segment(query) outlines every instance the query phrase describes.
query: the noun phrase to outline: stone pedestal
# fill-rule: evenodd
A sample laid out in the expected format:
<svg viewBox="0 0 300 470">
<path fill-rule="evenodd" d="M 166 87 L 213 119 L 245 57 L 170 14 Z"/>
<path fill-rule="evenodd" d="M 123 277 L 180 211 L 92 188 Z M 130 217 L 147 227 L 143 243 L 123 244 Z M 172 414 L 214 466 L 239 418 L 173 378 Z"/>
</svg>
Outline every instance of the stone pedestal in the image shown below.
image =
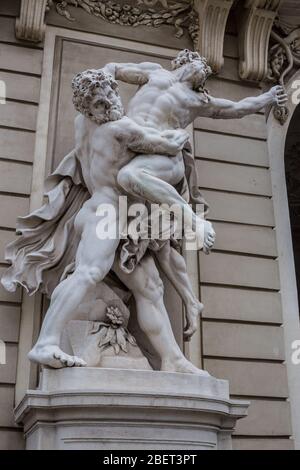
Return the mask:
<svg viewBox="0 0 300 470">
<path fill-rule="evenodd" d="M 231 438 L 237 419 L 246 416 L 249 402 L 230 400 L 228 382 L 224 380 L 187 374 L 152 371 L 124 370 L 93 368 L 68 368 L 56 370 L 44 368 L 39 389 L 29 390 L 15 411 L 16 422 L 24 425 L 27 449 L 82 449 L 125 450 L 152 449 L 156 450 L 181 449 L 231 449 Z"/>
</svg>

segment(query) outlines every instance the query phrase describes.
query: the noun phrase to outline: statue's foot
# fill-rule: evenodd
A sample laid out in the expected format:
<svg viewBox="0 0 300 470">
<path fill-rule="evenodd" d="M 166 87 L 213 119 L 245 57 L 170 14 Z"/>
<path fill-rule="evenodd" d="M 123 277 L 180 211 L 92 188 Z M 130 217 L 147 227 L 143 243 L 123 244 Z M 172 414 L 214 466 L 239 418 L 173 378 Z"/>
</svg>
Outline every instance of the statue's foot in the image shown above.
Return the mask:
<svg viewBox="0 0 300 470">
<path fill-rule="evenodd" d="M 210 221 L 205 221 L 204 230 L 204 236 L 203 251 L 205 254 L 209 254 L 214 245 L 216 237 L 216 234 Z"/>
<path fill-rule="evenodd" d="M 37 346 L 37 345 L 29 352 L 28 357 L 31 361 L 54 368 L 71 367 L 82 367 L 87 365 L 84 360 L 76 356 L 72 356 L 65 353 L 57 346 L 53 345 Z"/>
<path fill-rule="evenodd" d="M 179 358 L 171 360 L 163 360 L 162 363 L 161 367 L 161 371 L 169 372 L 173 372 L 186 373 L 195 374 L 209 377 L 210 375 L 207 371 L 200 369 L 199 369 L 190 362 L 183 356 L 179 357 Z"/>
<path fill-rule="evenodd" d="M 186 311 L 186 327 L 184 331 L 184 340 L 189 342 L 192 336 L 196 331 L 198 326 L 198 319 L 202 312 L 204 308 L 204 306 L 201 302 L 197 301 L 195 303 L 191 303 L 187 306 Z"/>
</svg>

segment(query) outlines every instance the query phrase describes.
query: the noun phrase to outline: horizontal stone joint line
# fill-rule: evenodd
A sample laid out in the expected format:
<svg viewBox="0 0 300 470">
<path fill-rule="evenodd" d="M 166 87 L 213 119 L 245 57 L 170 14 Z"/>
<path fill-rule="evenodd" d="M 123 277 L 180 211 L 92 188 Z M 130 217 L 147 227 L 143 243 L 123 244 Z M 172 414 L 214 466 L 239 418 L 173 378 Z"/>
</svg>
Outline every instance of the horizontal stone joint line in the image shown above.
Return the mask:
<svg viewBox="0 0 300 470">
<path fill-rule="evenodd" d="M 21 303 L 22 302 L 6 301 L 2 301 L 1 299 L 0 304 L 0 309 L 2 305 L 3 306 L 14 307 L 19 307 L 20 309 Z M 7 265 L 4 266 L 7 267 Z"/>
<path fill-rule="evenodd" d="M 230 319 L 224 318 L 206 317 L 203 311 L 202 317 L 202 321 L 205 323 L 224 323 L 229 324 L 246 325 L 267 326 L 273 327 L 277 327 L 281 328 L 282 322 L 281 323 L 277 322 L 268 322 L 264 321 L 260 322 L 256 320 L 253 321 L 249 320 Z"/>
<path fill-rule="evenodd" d="M 0 155 L 0 162 L 5 162 L 14 164 L 18 164 L 26 166 L 30 166 L 31 167 L 33 166 L 33 162 L 23 160 L 19 160 L 15 159 L 2 157 Z M 22 152 L 22 149 L 20 149 L 20 152 Z M 1 153 L 1 148 L 0 151 Z"/>
<path fill-rule="evenodd" d="M 236 137 L 240 139 L 246 139 L 263 142 L 267 142 L 267 138 L 257 137 L 242 134 L 238 133 L 232 133 L 224 131 L 218 130 L 213 130 L 200 127 L 201 126 L 194 125 L 194 130 L 196 131 L 208 133 L 216 135 L 220 135 L 232 137 Z M 256 165 L 250 165 L 253 166 L 258 166 Z M 242 165 L 246 165 L 248 164 L 244 164 Z"/>
<path fill-rule="evenodd" d="M 276 227 L 275 226 L 265 225 L 258 225 L 260 224 L 242 222 L 229 220 L 222 220 L 208 216 L 209 221 L 210 220 L 212 220 L 216 223 L 223 224 L 230 224 L 240 226 L 240 225 L 243 226 L 248 227 L 269 229 L 275 231 Z"/>
<path fill-rule="evenodd" d="M 276 292 L 276 293 L 280 292 L 280 290 L 275 288 L 270 288 L 244 285 L 236 284 L 227 284 L 201 281 L 201 278 L 200 281 L 200 286 L 221 287 L 233 288 L 240 289 L 246 289 L 254 291 L 267 292 Z M 200 274 L 201 272 L 201 266 L 200 268 Z M 201 260 L 200 263 L 201 265 Z"/>
<path fill-rule="evenodd" d="M 250 164 L 248 163 L 234 161 L 228 160 L 223 160 L 219 158 L 215 157 L 207 157 L 196 155 L 195 156 L 195 161 L 203 161 L 215 163 L 221 163 L 225 165 L 227 164 L 230 165 L 234 165 L 240 167 L 253 168 L 255 169 L 270 170 L 270 167 L 265 165 Z"/>
<path fill-rule="evenodd" d="M 214 253 L 230 255 L 237 256 L 241 256 L 255 258 L 266 260 L 277 261 L 278 257 L 278 255 L 271 255 L 259 254 L 250 252 L 242 251 L 238 251 L 226 249 L 222 249 L 214 248 L 212 252 L 212 254 Z"/>
<path fill-rule="evenodd" d="M 32 129 L 28 129 L 16 126 L 9 126 L 1 125 L 0 123 L 0 129 L 12 130 L 17 131 L 27 132 L 33 134 L 37 133 L 36 132 L 36 130 Z"/>
<path fill-rule="evenodd" d="M 237 434 L 233 434 L 232 438 L 234 439 L 232 440 L 239 439 L 252 440 L 257 439 L 262 440 L 262 441 L 266 439 L 285 439 L 290 440 L 291 435 L 267 435 L 269 434 L 263 435 L 256 435 L 250 434 L 252 435 Z"/>
<path fill-rule="evenodd" d="M 230 394 L 230 397 L 234 399 L 248 399 L 253 401 L 257 401 L 264 400 L 272 402 L 283 402 L 288 403 L 288 401 L 289 397 L 282 397 L 266 396 L 254 395 L 250 395 Z"/>
<path fill-rule="evenodd" d="M 39 104 L 39 102 L 35 101 L 24 100 L 12 98 L 6 97 L 6 103 L 16 103 L 29 105 L 38 108 Z M 0 80 L 1 78 L 1 73 L 0 75 Z"/>
<path fill-rule="evenodd" d="M 37 50 L 42 52 L 45 49 L 42 47 L 37 46 L 35 47 L 30 45 L 22 42 L 18 42 L 6 41 L 0 40 L 0 45 L 3 44 L 8 45 L 15 46 L 21 49 L 22 48 L 24 49 Z"/>
<path fill-rule="evenodd" d="M 199 189 L 208 191 L 213 191 L 219 193 L 223 193 L 235 195 L 247 196 L 252 197 L 270 200 L 272 199 L 272 196 L 264 195 L 260 194 L 243 192 L 239 191 L 233 191 L 224 189 L 220 189 L 212 187 L 209 187 L 199 186 Z"/>
<path fill-rule="evenodd" d="M 257 358 L 249 357 L 229 356 L 225 356 L 207 355 L 203 352 L 203 359 L 225 360 L 228 361 L 248 362 L 259 363 L 285 364 L 285 359 L 275 359 Z"/>
<path fill-rule="evenodd" d="M 29 199 L 29 196 L 31 195 L 24 193 L 16 193 L 9 191 L 1 191 L 0 189 L 0 195 L 7 196 L 17 197 L 22 198 Z"/>
<path fill-rule="evenodd" d="M 41 74 L 37 74 L 28 72 L 25 72 L 17 71 L 13 69 L 4 68 L 0 68 L 0 73 L 10 73 L 15 75 L 19 75 L 27 77 L 39 78 L 39 79 L 41 78 Z"/>
</svg>

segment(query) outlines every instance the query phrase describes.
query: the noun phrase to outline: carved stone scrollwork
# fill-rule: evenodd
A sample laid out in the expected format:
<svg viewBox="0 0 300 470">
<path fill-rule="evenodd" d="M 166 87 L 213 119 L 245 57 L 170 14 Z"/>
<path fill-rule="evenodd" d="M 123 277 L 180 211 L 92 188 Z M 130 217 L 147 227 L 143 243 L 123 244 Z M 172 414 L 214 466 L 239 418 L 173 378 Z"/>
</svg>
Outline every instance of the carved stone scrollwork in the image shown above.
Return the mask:
<svg viewBox="0 0 300 470">
<path fill-rule="evenodd" d="M 219 72 L 222 67 L 224 62 L 223 53 L 223 49 L 225 29 L 228 16 L 234 0 L 194 0 L 194 8 L 198 14 L 199 29 L 198 36 L 198 40 L 196 44 L 196 49 L 201 55 L 206 57 L 210 66 L 214 72 Z"/>
<path fill-rule="evenodd" d="M 39 42 L 43 40 L 45 31 L 45 25 L 44 20 L 46 9 L 47 4 L 47 0 L 22 0 L 21 4 L 20 17 L 16 21 L 16 37 L 19 39 L 32 42 Z"/>
<path fill-rule="evenodd" d="M 266 78 L 268 71 L 268 52 L 269 40 L 272 28 L 281 0 L 246 0 L 244 4 L 238 11 L 241 27 L 239 33 L 240 55 L 240 63 L 239 70 L 241 78 L 245 80 L 261 81 Z"/>
<path fill-rule="evenodd" d="M 272 43 L 269 52 L 268 72 L 267 79 L 272 82 L 280 84 L 284 87 L 286 79 L 295 67 L 300 67 L 300 27 L 296 28 L 290 27 L 286 24 L 283 28 L 279 20 L 275 25 L 274 29 L 271 33 L 271 39 Z M 289 113 L 288 108 L 285 106 L 278 106 L 274 108 L 274 116 L 283 126 L 288 119 Z"/>
<path fill-rule="evenodd" d="M 285 79 L 294 67 L 300 67 L 300 27 L 291 30 L 289 34 L 284 33 L 280 26 L 280 23 L 278 23 L 275 30 L 271 32 L 271 37 L 273 44 L 269 51 L 269 63 L 268 80 L 284 85 Z"/>
</svg>

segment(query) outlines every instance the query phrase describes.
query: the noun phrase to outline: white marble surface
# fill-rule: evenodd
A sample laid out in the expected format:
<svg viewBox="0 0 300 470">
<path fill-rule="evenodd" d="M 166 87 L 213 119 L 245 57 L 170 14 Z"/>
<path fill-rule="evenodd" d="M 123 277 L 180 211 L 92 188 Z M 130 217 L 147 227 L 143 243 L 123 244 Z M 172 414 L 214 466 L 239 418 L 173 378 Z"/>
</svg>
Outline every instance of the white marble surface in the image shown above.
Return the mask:
<svg viewBox="0 0 300 470">
<path fill-rule="evenodd" d="M 122 449 L 231 449 L 231 436 L 237 420 L 247 415 L 248 402 L 229 399 L 228 381 L 197 375 L 165 372 L 121 370 L 98 368 L 68 368 L 57 370 L 44 368 L 39 389 L 28 392 L 15 411 L 16 422 L 24 425 L 27 449 Z"/>
<path fill-rule="evenodd" d="M 210 376 L 205 376 L 194 374 L 187 374 L 170 372 L 100 368 L 93 367 L 79 368 L 75 367 L 56 370 L 44 368 L 41 377 L 40 384 L 38 390 L 45 392 L 53 392 L 63 390 L 96 390 L 100 393 L 112 392 L 127 394 L 133 393 L 146 394 L 169 394 L 183 396 L 211 396 L 215 398 L 229 399 L 229 388 L 228 381 L 216 379 Z"/>
<path fill-rule="evenodd" d="M 202 217 L 208 207 L 197 188 L 194 160 L 189 161 L 188 133 L 184 129 L 198 116 L 214 118 L 239 118 L 258 111 L 271 104 L 284 104 L 287 99 L 282 87 L 276 87 L 258 97 L 250 97 L 238 102 L 212 97 L 205 88 L 205 83 L 212 71 L 206 60 L 196 52 L 184 49 L 172 60 L 172 71 L 165 70 L 161 65 L 150 62 L 135 64 L 109 63 L 102 69 L 89 69 L 77 74 L 72 80 L 73 104 L 80 114 L 75 121 L 75 149 L 68 154 L 48 180 L 50 187 L 45 205 L 30 215 L 18 220 L 18 231 L 21 236 L 7 247 L 6 260 L 12 263 L 0 281 L 8 291 L 15 291 L 18 284 L 24 286 L 31 295 L 41 288 L 52 298 L 43 322 L 37 342 L 28 355 L 31 361 L 55 368 L 89 365 L 82 357 L 68 354 L 60 348 L 61 335 L 69 321 L 76 319 L 78 306 L 82 305 L 90 291 L 103 282 L 112 269 L 133 295 L 136 303 L 138 323 L 161 359 L 161 371 L 205 374 L 184 357 L 175 339 L 163 299 L 163 284 L 153 259 L 154 255 L 163 272 L 180 295 L 185 305 L 186 319 L 184 338 L 188 341 L 197 329 L 199 316 L 203 307 L 194 294 L 184 261 L 179 253 L 166 243 L 161 246 L 162 238 L 142 233 L 127 234 L 127 239 L 120 248 L 120 260 L 115 256 L 127 223 L 127 211 L 120 206 L 120 196 L 127 193 L 132 199 L 165 206 L 169 212 L 175 205 L 184 216 L 184 235 L 187 241 L 196 240 L 196 247 L 208 254 L 213 246 L 216 236 L 211 224 Z M 140 86 L 128 105 L 126 117 L 116 79 Z M 130 238 L 139 241 L 142 254 L 133 261 L 137 243 L 130 243 Z M 188 202 L 201 204 L 203 213 L 194 212 Z M 158 244 L 160 249 L 154 249 L 152 254 L 150 241 Z M 103 224 L 109 226 L 109 234 L 103 232 Z M 110 206 L 109 217 L 103 217 Z"/>
</svg>

